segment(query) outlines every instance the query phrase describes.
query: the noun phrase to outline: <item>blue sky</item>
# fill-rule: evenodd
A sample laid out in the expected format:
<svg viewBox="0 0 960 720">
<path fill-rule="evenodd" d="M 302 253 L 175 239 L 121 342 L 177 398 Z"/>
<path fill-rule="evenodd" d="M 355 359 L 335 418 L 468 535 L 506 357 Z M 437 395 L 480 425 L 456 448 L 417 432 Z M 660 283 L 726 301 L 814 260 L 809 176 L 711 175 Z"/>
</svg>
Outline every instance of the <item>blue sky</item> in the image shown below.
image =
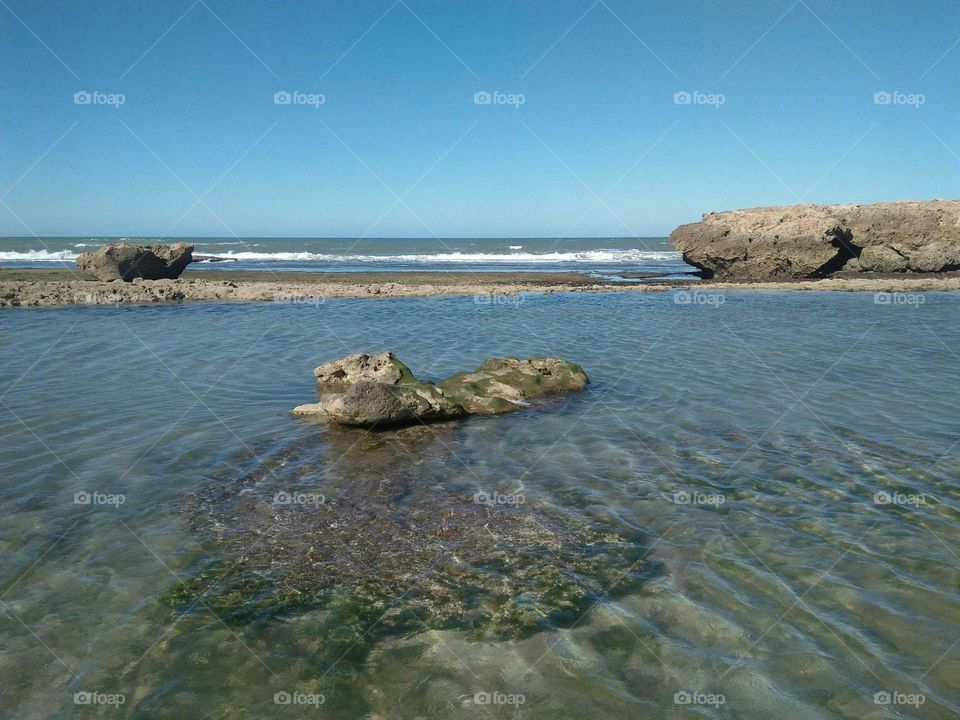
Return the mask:
<svg viewBox="0 0 960 720">
<path fill-rule="evenodd" d="M 712 210 L 775 204 L 856 202 L 960 196 L 960 3 L 890 0 L 641 0 L 487 0 L 361 0 L 325 2 L 185 0 L 138 3 L 68 0 L 3 0 L 0 10 L 0 235 L 460 237 L 661 235 Z M 489 104 L 475 104 L 475 92 L 503 93 Z M 291 104 L 275 104 L 277 92 L 303 93 Z M 692 102 L 675 103 L 675 94 L 687 92 Z"/>
</svg>

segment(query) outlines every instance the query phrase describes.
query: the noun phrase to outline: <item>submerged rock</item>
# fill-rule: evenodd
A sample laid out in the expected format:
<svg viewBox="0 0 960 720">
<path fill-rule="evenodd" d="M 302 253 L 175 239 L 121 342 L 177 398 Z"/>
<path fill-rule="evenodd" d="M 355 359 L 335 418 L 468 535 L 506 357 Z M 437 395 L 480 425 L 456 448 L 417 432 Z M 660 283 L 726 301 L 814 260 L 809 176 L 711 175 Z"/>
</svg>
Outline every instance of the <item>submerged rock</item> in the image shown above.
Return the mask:
<svg viewBox="0 0 960 720">
<path fill-rule="evenodd" d="M 824 277 L 841 270 L 890 273 L 909 272 L 941 272 L 960 268 L 960 200 L 933 200 L 895 202 L 866 205 L 801 205 L 781 207 L 765 207 L 705 214 L 701 222 L 682 225 L 672 232 L 669 239 L 682 253 L 686 261 L 701 269 L 704 277 L 740 280 L 789 279 Z"/>
<path fill-rule="evenodd" d="M 170 279 L 177 279 L 192 260 L 193 245 L 186 243 L 167 245 L 136 246 L 124 243 L 103 246 L 95 251 L 81 254 L 76 261 L 79 270 L 93 274 L 100 280 L 112 280 L 121 279 L 129 282 L 136 278 L 151 280 Z"/>
<path fill-rule="evenodd" d="M 651 568 L 643 561 L 645 541 L 641 533 L 620 526 L 608 515 L 556 505 L 491 479 L 463 473 L 470 455 L 453 451 L 464 425 L 417 426 L 388 433 L 355 433 L 332 426 L 322 431 L 327 444 L 312 438 L 274 452 L 238 479 L 218 479 L 185 503 L 184 516 L 190 528 L 211 544 L 207 560 L 163 599 L 180 612 L 209 607 L 227 622 L 243 623 L 306 613 L 331 662 L 343 656 L 359 661 L 377 639 L 431 629 L 460 629 L 474 639 L 510 639 L 577 622 L 594 603 L 635 590 Z M 503 490 L 504 495 L 478 491 L 478 482 L 489 482 L 484 491 Z"/>
<path fill-rule="evenodd" d="M 476 371 L 458 373 L 437 384 L 419 381 L 408 368 L 390 352 L 374 356 L 362 354 L 348 356 L 322 365 L 315 370 L 320 392 L 328 392 L 319 402 L 298 406 L 291 411 L 294 415 L 320 418 L 334 423 L 370 427 L 455 419 L 471 413 L 496 414 L 511 412 L 547 395 L 583 389 L 590 381 L 580 365 L 557 358 L 494 358 L 486 360 Z M 341 394 L 328 394 L 331 388 L 341 389 Z"/>
</svg>

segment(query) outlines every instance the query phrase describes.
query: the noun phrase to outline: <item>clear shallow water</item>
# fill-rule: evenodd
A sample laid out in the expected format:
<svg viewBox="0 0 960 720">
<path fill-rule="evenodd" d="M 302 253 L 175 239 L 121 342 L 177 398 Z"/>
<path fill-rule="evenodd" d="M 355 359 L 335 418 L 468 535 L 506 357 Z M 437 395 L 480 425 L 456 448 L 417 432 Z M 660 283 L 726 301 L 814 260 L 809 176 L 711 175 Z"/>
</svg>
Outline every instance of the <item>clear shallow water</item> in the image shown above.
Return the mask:
<svg viewBox="0 0 960 720">
<path fill-rule="evenodd" d="M 467 299 L 332 300 L 319 307 L 259 304 L 12 310 L 0 314 L 0 547 L 3 553 L 0 705 L 10 717 L 362 717 L 651 717 L 784 718 L 955 717 L 960 710 L 960 509 L 957 502 L 960 372 L 957 296 L 927 293 L 923 306 L 874 305 L 872 294 L 729 292 L 720 306 L 675 303 L 670 294 L 526 296 L 517 306 L 481 306 Z M 288 408 L 313 398 L 311 367 L 349 352 L 393 349 L 421 376 L 437 379 L 495 354 L 564 356 L 582 363 L 594 381 L 588 390 L 545 408 L 447 426 L 397 460 L 405 473 L 419 461 L 425 477 L 463 491 L 523 492 L 530 507 L 617 525 L 645 537 L 643 583 L 625 595 L 604 599 L 578 620 L 514 641 L 480 642 L 455 629 L 383 637 L 359 662 L 330 663 L 315 611 L 248 624 L 224 624 L 202 608 L 181 614 L 158 601 L 213 552 L 183 515 L 191 496 L 292 446 L 321 454 L 339 442 L 327 429 L 288 416 Z M 319 472 L 303 489 L 337 495 L 350 472 L 333 470 L 321 455 Z M 74 705 L 74 692 L 123 693 L 120 709 Z M 74 504 L 77 491 L 125 494 L 121 506 Z M 277 692 L 324 695 L 324 707 L 276 705 Z M 923 694 L 923 705 L 877 705 L 876 692 Z M 524 705 L 476 704 L 477 693 L 523 694 Z M 395 502 L 431 503 L 430 493 L 415 490 Z M 894 503 L 876 503 L 878 491 L 894 495 Z"/>
<path fill-rule="evenodd" d="M 77 256 L 109 242 L 166 243 L 182 240 L 195 244 L 195 256 L 203 259 L 191 265 L 192 269 L 335 272 L 392 271 L 575 271 L 614 274 L 621 272 L 685 273 L 691 270 L 665 238 L 579 238 L 427 239 L 191 238 L 155 240 L 146 238 L 0 238 L 0 265 L 8 267 L 74 267 Z"/>
</svg>

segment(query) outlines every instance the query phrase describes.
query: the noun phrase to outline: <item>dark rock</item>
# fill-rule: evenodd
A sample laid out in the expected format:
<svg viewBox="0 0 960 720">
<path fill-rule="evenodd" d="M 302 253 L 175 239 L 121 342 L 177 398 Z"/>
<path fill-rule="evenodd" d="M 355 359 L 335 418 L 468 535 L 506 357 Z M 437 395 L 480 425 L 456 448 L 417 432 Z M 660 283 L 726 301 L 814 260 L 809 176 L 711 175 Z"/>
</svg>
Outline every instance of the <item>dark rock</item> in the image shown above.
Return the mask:
<svg viewBox="0 0 960 720">
<path fill-rule="evenodd" d="M 135 277 L 150 280 L 169 279 L 177 279 L 192 260 L 193 245 L 186 243 L 179 243 L 171 245 L 136 246 L 123 243 L 104 246 L 95 251 L 82 254 L 77 260 L 79 270 L 95 275 L 98 279 L 107 281 L 116 280 L 132 281 Z"/>
</svg>

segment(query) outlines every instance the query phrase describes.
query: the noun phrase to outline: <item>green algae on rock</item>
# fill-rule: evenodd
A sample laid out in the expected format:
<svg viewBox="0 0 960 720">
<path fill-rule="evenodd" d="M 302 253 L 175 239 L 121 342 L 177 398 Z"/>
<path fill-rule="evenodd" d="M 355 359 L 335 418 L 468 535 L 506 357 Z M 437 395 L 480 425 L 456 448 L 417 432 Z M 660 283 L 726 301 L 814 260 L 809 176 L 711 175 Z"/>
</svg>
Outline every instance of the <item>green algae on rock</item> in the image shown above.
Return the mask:
<svg viewBox="0 0 960 720">
<path fill-rule="evenodd" d="M 516 410 L 531 401 L 552 394 L 583 389 L 589 382 L 587 375 L 579 365 L 562 359 L 544 357 L 524 359 L 507 357 L 487 359 L 476 371 L 457 373 L 438 384 L 447 396 L 461 404 L 468 412 L 475 413 L 497 414 Z"/>
<path fill-rule="evenodd" d="M 460 418 L 468 414 L 499 414 L 514 411 L 550 394 L 583 389 L 590 381 L 580 365 L 561 359 L 543 357 L 522 360 L 510 357 L 488 359 L 475 371 L 458 373 L 437 384 L 418 380 L 409 369 L 389 351 L 375 356 L 361 354 L 348 356 L 322 365 L 315 370 L 319 391 L 329 393 L 331 387 L 346 391 L 339 394 L 326 394 L 319 402 L 295 407 L 293 415 L 320 418 L 336 424 L 363 426 L 384 426 Z"/>
<path fill-rule="evenodd" d="M 307 615 L 327 638 L 329 653 L 362 656 L 378 639 L 432 629 L 461 630 L 471 639 L 513 639 L 576 622 L 595 602 L 637 589 L 646 571 L 642 534 L 616 526 L 611 519 L 580 516 L 531 498 L 510 507 L 477 500 L 475 484 L 462 477 L 462 462 L 450 452 L 459 425 L 417 426 L 386 433 L 364 433 L 359 443 L 356 432 L 329 426 L 322 432 L 328 443 L 305 442 L 273 454 L 242 478 L 216 482 L 186 503 L 183 513 L 191 529 L 209 542 L 214 552 L 189 578 L 177 584 L 163 600 L 180 611 L 207 606 L 226 622 L 245 623 L 281 616 Z M 276 502 L 279 492 L 322 498 L 322 502 Z"/>
</svg>

